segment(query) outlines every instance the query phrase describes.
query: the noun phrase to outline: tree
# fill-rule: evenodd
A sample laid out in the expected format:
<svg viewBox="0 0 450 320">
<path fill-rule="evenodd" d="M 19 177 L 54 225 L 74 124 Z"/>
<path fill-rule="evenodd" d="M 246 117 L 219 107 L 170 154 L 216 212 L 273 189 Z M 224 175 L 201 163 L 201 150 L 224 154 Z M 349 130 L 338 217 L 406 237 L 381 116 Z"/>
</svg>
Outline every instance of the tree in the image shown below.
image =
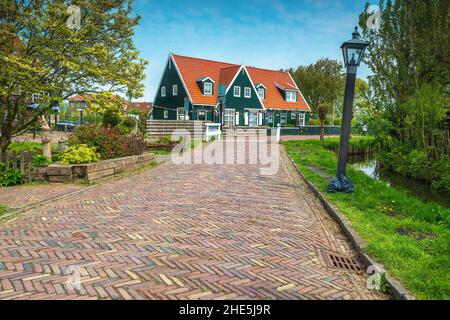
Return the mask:
<svg viewBox="0 0 450 320">
<path fill-rule="evenodd" d="M 96 93 L 106 91 L 127 93 L 132 91 L 136 98 L 142 95 L 144 72 L 147 62 L 140 58 L 132 40 L 134 29 L 139 23 L 140 17 L 132 15 L 133 0 L 96 1 L 78 0 L 74 2 L 80 9 L 80 29 L 73 29 L 69 23 L 74 17 L 74 11 L 67 10 L 73 1 L 63 0 L 0 0 L 0 77 L 0 109 L 3 116 L 1 120 L 1 149 L 5 150 L 15 135 L 20 135 L 41 120 L 43 130 L 49 130 L 42 121 L 51 109 L 52 102 L 61 101 L 75 94 Z M 35 108 L 27 107 L 34 101 L 39 106 Z"/>
<path fill-rule="evenodd" d="M 369 78 L 370 86 L 374 93 L 373 103 L 385 111 L 385 117 L 392 122 L 392 128 L 391 135 L 401 142 L 405 140 L 404 123 L 407 115 L 402 107 L 417 90 L 429 83 L 433 83 L 437 86 L 447 86 L 450 81 L 450 45 L 449 34 L 450 14 L 448 0 L 398 0 L 394 1 L 380 1 L 381 21 L 379 29 L 370 29 L 366 26 L 369 15 L 366 10 L 360 16 L 360 25 L 363 29 L 364 36 L 370 43 L 365 58 L 365 62 L 371 69 L 374 75 Z"/>
<path fill-rule="evenodd" d="M 317 115 L 319 111 L 319 108 L 325 104 L 332 105 L 335 101 L 342 94 L 344 87 L 344 81 L 342 64 L 336 60 L 324 59 L 319 59 L 317 62 L 308 66 L 299 66 L 296 70 L 292 69 L 289 70 L 294 80 L 298 85 L 311 108 L 313 113 Z"/>
<path fill-rule="evenodd" d="M 328 106 L 324 105 L 322 105 L 319 109 L 320 128 L 320 139 L 323 143 L 325 136 L 325 121 L 327 116 L 328 110 Z"/>
<path fill-rule="evenodd" d="M 450 122 L 449 84 L 450 80 L 450 13 L 448 0 L 388 0 L 380 2 L 380 28 L 369 28 L 367 23 L 369 14 L 365 11 L 360 16 L 360 25 L 363 29 L 364 36 L 370 43 L 364 60 L 371 69 L 374 75 L 369 78 L 369 82 L 372 110 L 378 121 L 375 133 L 382 146 L 378 155 L 384 166 L 405 175 L 429 181 L 436 187 L 449 192 L 450 170 L 449 130 Z"/>
</svg>

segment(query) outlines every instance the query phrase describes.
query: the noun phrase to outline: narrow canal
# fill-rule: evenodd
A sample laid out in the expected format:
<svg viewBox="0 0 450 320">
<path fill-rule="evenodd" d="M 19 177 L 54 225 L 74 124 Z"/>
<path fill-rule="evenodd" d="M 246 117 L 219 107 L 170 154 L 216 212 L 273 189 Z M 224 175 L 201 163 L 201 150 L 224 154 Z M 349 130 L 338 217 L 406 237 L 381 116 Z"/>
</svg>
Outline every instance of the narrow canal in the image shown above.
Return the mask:
<svg viewBox="0 0 450 320">
<path fill-rule="evenodd" d="M 386 182 L 387 185 L 394 188 L 403 190 L 410 194 L 427 202 L 435 202 L 445 207 L 450 208 L 450 198 L 445 195 L 435 192 L 431 189 L 430 185 L 422 181 L 411 179 L 382 168 L 379 162 L 371 155 L 353 155 L 349 157 L 349 163 L 356 169 L 364 173 L 373 179 L 380 181 Z"/>
</svg>

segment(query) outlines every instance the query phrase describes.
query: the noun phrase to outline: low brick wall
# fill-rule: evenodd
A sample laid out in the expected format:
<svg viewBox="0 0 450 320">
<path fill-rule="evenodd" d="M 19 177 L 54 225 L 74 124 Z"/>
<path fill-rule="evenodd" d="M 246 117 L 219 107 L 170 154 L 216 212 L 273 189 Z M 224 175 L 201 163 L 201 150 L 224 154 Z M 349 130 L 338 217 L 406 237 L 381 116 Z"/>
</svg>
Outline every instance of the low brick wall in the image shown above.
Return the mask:
<svg viewBox="0 0 450 320">
<path fill-rule="evenodd" d="M 94 181 L 98 179 L 117 174 L 126 171 L 138 168 L 150 163 L 156 157 L 152 154 L 146 154 L 121 158 L 105 160 L 94 163 L 77 165 L 67 165 L 55 164 L 48 166 L 44 173 L 44 168 L 40 168 L 39 177 L 43 180 L 44 179 L 50 182 L 63 182 L 86 181 Z"/>
</svg>

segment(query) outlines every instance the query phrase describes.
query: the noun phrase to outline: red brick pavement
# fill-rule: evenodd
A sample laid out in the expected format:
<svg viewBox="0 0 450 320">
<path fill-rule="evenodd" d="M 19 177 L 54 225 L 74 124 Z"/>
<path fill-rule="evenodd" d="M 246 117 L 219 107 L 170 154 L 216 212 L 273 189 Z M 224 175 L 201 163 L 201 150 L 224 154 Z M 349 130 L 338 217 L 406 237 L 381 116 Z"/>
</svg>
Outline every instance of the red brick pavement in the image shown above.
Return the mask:
<svg viewBox="0 0 450 320">
<path fill-rule="evenodd" d="M 84 188 L 86 187 L 82 185 L 58 184 L 38 184 L 36 185 L 27 185 L 12 187 L 0 187 L 0 203 L 5 205 L 12 209 L 18 209 L 44 201 L 53 198 L 65 195 Z"/>
<path fill-rule="evenodd" d="M 229 165 L 225 166 L 164 164 L 153 170 L 101 185 L 32 211 L 0 226 L 0 299 L 276 299 L 381 299 L 389 297 L 366 289 L 366 275 L 330 268 L 324 263 L 321 252 L 326 250 L 354 257 L 354 252 L 334 221 L 329 218 L 316 199 L 294 171 L 283 155 L 283 160 L 278 176 L 260 176 L 258 167 L 253 165 Z M 67 286 L 67 267 L 78 266 L 82 286 L 73 289 Z"/>
</svg>

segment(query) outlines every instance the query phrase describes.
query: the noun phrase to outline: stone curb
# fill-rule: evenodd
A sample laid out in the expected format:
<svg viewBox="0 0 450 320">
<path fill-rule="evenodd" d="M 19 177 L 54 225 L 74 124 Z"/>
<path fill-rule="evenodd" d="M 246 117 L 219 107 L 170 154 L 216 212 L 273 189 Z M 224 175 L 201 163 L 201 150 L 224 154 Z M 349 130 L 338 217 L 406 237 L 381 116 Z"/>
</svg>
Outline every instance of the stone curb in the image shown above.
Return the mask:
<svg viewBox="0 0 450 320">
<path fill-rule="evenodd" d="M 397 300 L 417 300 L 414 296 L 410 294 L 406 288 L 396 280 L 389 276 L 385 267 L 381 264 L 376 262 L 363 251 L 367 246 L 365 242 L 361 239 L 353 229 L 348 219 L 339 212 L 334 206 L 327 202 L 323 194 L 310 182 L 306 178 L 297 166 L 292 158 L 286 154 L 293 166 L 304 181 L 321 202 L 324 208 L 327 212 L 339 225 L 346 236 L 350 241 L 358 253 L 359 258 L 366 268 L 373 266 L 377 267 L 386 274 L 386 279 L 391 288 L 392 297 Z"/>
</svg>

